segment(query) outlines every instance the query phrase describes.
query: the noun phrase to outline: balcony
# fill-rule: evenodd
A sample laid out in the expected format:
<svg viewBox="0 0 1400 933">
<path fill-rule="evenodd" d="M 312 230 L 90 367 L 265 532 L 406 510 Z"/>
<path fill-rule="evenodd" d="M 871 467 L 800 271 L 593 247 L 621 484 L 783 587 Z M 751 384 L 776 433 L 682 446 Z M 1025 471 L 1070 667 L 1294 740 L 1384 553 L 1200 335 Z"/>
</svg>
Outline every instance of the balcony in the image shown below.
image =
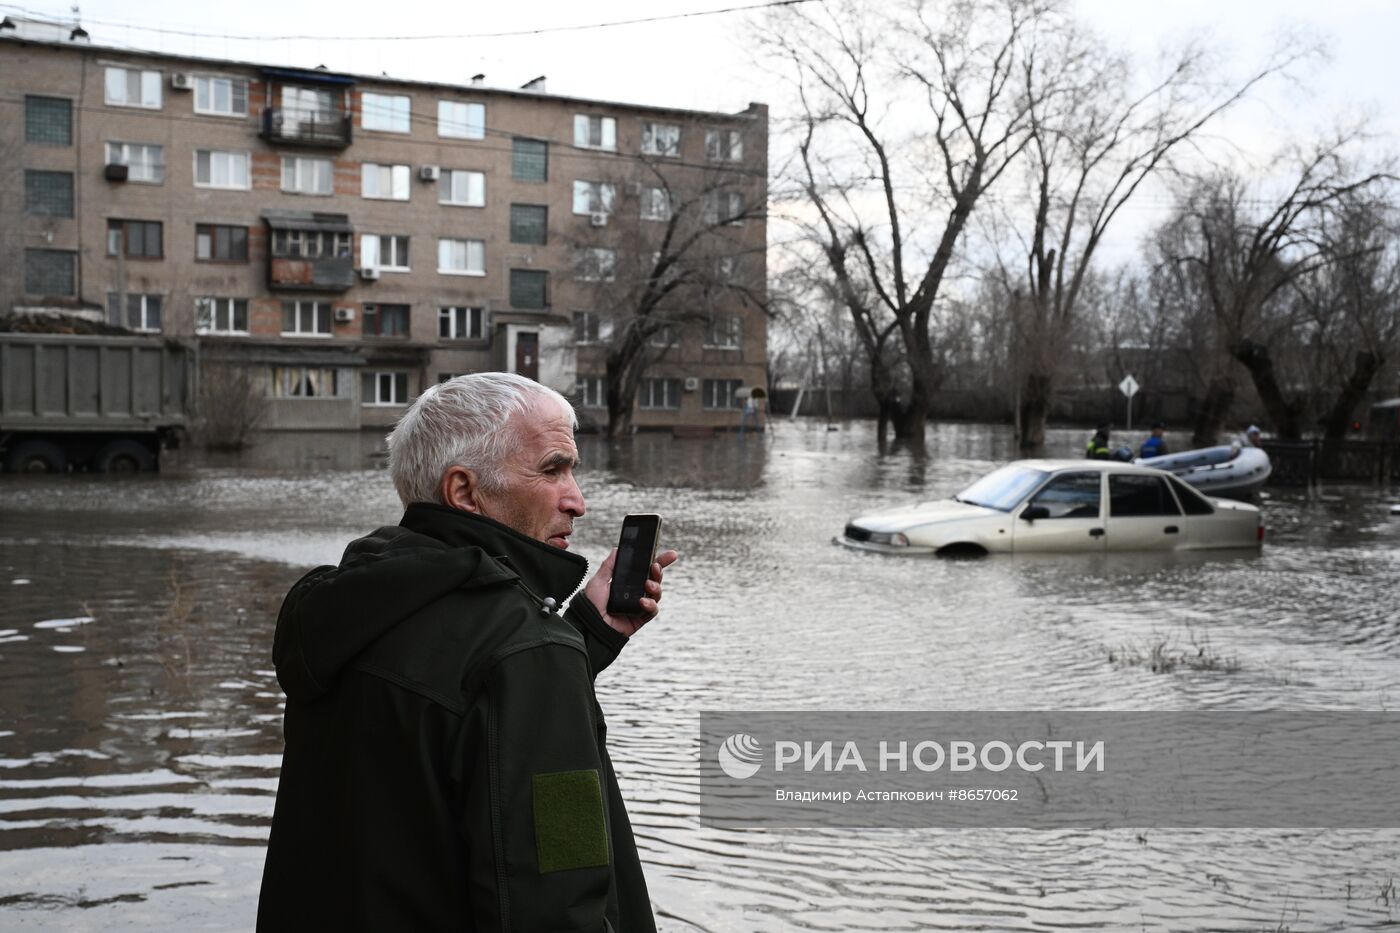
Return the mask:
<svg viewBox="0 0 1400 933">
<path fill-rule="evenodd" d="M 352 140 L 352 117 L 350 113 L 327 112 L 311 113 L 283 108 L 268 108 L 263 110 L 261 136 L 271 144 L 332 149 L 343 149 L 349 146 Z"/>
<path fill-rule="evenodd" d="M 271 289 L 291 291 L 347 291 L 356 283 L 353 250 L 353 230 L 346 214 L 266 210 L 263 215 L 268 227 L 268 284 Z"/>
</svg>

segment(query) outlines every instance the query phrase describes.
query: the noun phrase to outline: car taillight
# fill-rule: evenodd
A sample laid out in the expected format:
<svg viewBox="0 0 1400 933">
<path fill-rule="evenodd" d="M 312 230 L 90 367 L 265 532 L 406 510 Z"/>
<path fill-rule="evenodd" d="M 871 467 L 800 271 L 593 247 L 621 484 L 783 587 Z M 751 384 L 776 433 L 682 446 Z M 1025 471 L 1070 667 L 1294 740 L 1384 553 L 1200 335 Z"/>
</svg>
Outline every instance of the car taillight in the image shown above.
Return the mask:
<svg viewBox="0 0 1400 933">
<path fill-rule="evenodd" d="M 1261 521 L 1258 527 L 1257 532 L 1257 538 L 1258 542 L 1262 544 L 1265 538 L 1265 528 Z"/>
</svg>

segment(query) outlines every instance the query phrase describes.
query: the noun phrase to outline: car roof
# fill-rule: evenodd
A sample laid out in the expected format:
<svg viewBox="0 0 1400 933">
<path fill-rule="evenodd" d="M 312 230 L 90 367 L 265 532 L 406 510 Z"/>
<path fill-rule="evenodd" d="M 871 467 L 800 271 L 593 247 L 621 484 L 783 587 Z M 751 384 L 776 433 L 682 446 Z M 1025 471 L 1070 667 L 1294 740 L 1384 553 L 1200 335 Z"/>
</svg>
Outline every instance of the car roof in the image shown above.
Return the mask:
<svg viewBox="0 0 1400 933">
<path fill-rule="evenodd" d="M 1154 468 L 1118 461 L 1086 459 L 1032 459 L 1015 461 L 1008 465 L 1047 471 L 1061 471 L 1129 473 L 1155 475 L 1163 475 L 1163 471 Z"/>
</svg>

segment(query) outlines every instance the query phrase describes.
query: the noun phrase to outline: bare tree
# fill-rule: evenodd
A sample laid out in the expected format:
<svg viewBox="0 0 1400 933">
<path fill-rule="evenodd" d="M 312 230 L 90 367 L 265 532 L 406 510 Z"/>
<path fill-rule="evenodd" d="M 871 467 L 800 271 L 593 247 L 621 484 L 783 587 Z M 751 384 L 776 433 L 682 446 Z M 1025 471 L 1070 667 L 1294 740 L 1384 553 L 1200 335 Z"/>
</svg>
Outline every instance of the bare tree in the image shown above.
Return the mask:
<svg viewBox="0 0 1400 933">
<path fill-rule="evenodd" d="M 1139 68 L 1124 56 L 1112 54 L 1100 41 L 1065 23 L 1045 42 L 1045 54 L 1022 60 L 1029 121 L 1028 171 L 1032 210 L 1029 237 L 1018 246 L 1025 259 L 1023 299 L 1013 304 L 1022 382 L 1019 403 L 1020 447 L 1027 450 L 1043 447 L 1046 417 L 1062 368 L 1079 301 L 1095 253 L 1111 224 L 1144 182 L 1162 169 L 1173 152 L 1192 140 L 1211 121 L 1246 96 L 1260 81 L 1289 67 L 1302 53 L 1290 47 L 1280 50 L 1242 82 L 1220 91 L 1210 87 L 1208 57 L 1202 47 L 1192 43 L 1173 58 L 1164 74 L 1140 88 L 1133 78 Z"/>
<path fill-rule="evenodd" d="M 1034 0 L 959 0 L 907 3 L 879 13 L 857 0 L 841 0 L 818 8 L 788 7 L 771 19 L 761 41 L 774 60 L 786 64 L 802 110 L 797 185 L 807 205 L 806 227 L 820 247 L 870 360 L 871 382 L 884 422 L 893 421 L 896 437 L 922 450 L 928 413 L 943 377 L 932 331 L 941 292 L 975 206 L 1018 156 L 1028 140 L 1029 106 L 1018 79 L 1025 60 L 1035 55 L 1036 27 L 1056 4 Z M 891 377 L 890 336 L 898 333 L 909 374 L 908 393 L 901 396 Z"/>
</svg>

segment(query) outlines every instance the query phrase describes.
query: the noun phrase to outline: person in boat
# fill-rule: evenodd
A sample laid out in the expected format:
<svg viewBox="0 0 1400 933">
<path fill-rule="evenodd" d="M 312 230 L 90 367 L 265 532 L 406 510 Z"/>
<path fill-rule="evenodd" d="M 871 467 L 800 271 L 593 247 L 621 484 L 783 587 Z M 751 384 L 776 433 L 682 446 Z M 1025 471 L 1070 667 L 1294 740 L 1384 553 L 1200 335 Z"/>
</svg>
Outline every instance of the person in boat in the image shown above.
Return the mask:
<svg viewBox="0 0 1400 933">
<path fill-rule="evenodd" d="M 1169 450 L 1163 436 L 1165 428 L 1165 424 L 1159 421 L 1152 425 L 1151 434 L 1140 446 L 1139 457 L 1143 459 L 1167 455 Z"/>
<path fill-rule="evenodd" d="M 1113 460 L 1114 452 L 1109 446 L 1111 427 L 1108 423 L 1100 423 L 1097 428 L 1095 433 L 1088 441 L 1085 455 L 1087 459 Z"/>
</svg>

